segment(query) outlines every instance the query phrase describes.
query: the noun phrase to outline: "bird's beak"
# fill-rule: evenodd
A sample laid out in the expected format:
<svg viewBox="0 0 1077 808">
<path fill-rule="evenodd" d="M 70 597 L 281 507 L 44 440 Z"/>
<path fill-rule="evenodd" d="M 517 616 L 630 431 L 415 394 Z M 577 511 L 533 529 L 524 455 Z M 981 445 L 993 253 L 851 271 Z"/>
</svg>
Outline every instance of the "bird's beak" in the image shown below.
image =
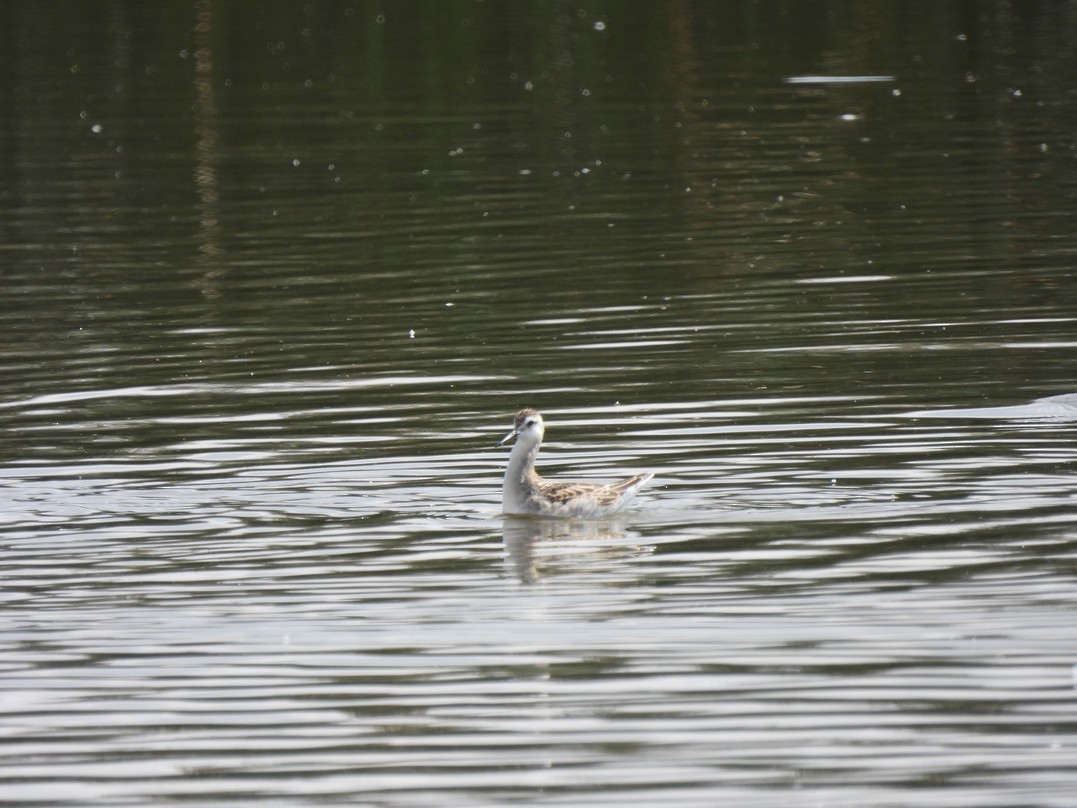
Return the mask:
<svg viewBox="0 0 1077 808">
<path fill-rule="evenodd" d="M 512 439 L 517 435 L 518 431 L 514 428 L 510 433 L 503 438 L 497 445 L 499 447 L 503 445 Z"/>
</svg>

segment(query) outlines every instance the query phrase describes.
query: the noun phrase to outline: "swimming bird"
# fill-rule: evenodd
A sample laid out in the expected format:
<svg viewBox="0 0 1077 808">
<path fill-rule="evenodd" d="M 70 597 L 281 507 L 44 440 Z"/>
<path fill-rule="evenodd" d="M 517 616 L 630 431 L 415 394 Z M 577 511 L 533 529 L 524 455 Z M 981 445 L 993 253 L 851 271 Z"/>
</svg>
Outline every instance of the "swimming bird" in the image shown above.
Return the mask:
<svg viewBox="0 0 1077 808">
<path fill-rule="evenodd" d="M 616 513 L 631 501 L 642 486 L 654 477 L 652 473 L 639 474 L 623 480 L 605 485 L 586 482 L 553 482 L 542 478 L 535 469 L 535 463 L 544 434 L 544 419 L 535 409 L 521 409 L 515 416 L 513 429 L 498 445 L 498 447 L 515 438 L 504 480 L 502 505 L 504 514 L 517 515 L 534 515 L 565 518 L 599 518 Z"/>
</svg>

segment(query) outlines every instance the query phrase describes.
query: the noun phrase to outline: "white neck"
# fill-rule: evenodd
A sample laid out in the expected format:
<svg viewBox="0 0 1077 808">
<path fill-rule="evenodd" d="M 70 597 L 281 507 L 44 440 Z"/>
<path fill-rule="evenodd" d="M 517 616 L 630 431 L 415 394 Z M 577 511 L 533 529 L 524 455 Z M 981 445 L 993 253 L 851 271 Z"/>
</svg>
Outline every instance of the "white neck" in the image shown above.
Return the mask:
<svg viewBox="0 0 1077 808">
<path fill-rule="evenodd" d="M 532 475 L 540 444 L 539 440 L 529 442 L 518 438 L 512 449 L 504 478 L 503 493 L 503 510 L 507 513 L 528 513 L 525 503 L 528 497 L 533 491 L 533 485 L 530 479 Z"/>
</svg>

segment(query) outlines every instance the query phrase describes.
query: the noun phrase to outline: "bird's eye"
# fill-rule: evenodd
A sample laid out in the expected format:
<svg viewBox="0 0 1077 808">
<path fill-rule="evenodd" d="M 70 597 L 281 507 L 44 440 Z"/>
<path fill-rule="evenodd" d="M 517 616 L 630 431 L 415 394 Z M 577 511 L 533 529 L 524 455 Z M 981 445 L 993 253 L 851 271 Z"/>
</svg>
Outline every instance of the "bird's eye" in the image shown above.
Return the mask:
<svg viewBox="0 0 1077 808">
<path fill-rule="evenodd" d="M 533 427 L 536 423 L 534 419 L 530 419 L 524 424 L 528 427 Z"/>
</svg>

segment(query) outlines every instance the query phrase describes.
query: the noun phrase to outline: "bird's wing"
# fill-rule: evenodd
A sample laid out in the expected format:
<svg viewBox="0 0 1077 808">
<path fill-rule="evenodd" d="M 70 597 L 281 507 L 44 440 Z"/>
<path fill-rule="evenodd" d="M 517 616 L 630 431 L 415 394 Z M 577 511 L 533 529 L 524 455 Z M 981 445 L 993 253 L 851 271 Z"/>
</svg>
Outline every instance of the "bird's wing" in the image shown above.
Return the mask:
<svg viewBox="0 0 1077 808">
<path fill-rule="evenodd" d="M 617 501 L 624 493 L 637 487 L 651 478 L 653 474 L 640 474 L 617 482 L 604 485 L 584 482 L 557 482 L 547 483 L 541 487 L 542 493 L 549 499 L 557 503 L 564 503 L 582 497 L 591 497 L 598 505 L 607 506 Z"/>
</svg>

